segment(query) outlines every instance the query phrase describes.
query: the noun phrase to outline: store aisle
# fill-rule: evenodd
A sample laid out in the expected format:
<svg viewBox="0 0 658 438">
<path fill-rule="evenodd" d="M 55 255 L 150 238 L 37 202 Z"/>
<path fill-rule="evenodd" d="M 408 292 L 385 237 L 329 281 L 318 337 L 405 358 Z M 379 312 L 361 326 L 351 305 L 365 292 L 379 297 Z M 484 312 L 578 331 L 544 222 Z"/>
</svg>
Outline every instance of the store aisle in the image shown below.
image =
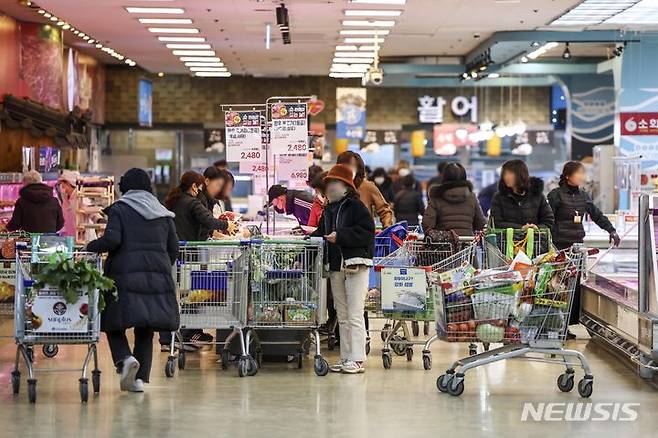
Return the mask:
<svg viewBox="0 0 658 438">
<path fill-rule="evenodd" d="M 413 363 L 397 356 L 391 370 L 383 370 L 379 355 L 371 356 L 367 373 L 363 375 L 333 375 L 317 378 L 310 365 L 299 371 L 286 364 L 268 364 L 253 378 L 238 379 L 236 369 L 222 372 L 213 353 L 203 353 L 198 360 L 188 358 L 188 368 L 173 379 L 165 379 L 162 369 L 166 355 L 158 352 L 152 381 L 144 394 L 121 393 L 111 366 L 106 341 L 100 347 L 103 374 L 101 395 L 85 405 L 79 403 L 76 374 L 40 373 L 37 405 L 28 404 L 24 385 L 18 398 L 11 395 L 9 376 L 14 353 L 13 345 L 2 339 L 0 343 L 0 423 L 3 429 L 0 436 L 65 436 L 88 437 L 167 436 L 200 436 L 274 437 L 429 436 L 456 431 L 462 436 L 526 436 L 535 432 L 546 437 L 546 424 L 520 421 L 524 402 L 579 402 L 578 393 L 561 394 L 554 384 L 560 367 L 538 363 L 507 362 L 495 364 L 467 375 L 466 391 L 459 399 L 437 392 L 435 379 L 448 362 L 467 352 L 463 346 L 435 342 L 434 355 L 435 371 L 425 372 L 417 356 Z M 594 422 L 561 422 L 552 424 L 550 436 L 562 436 L 566 433 L 576 436 L 653 436 L 657 417 L 655 406 L 658 401 L 658 394 L 594 343 L 584 340 L 573 343 L 574 347 L 586 353 L 595 371 L 595 390 L 591 402 L 638 402 L 638 421 L 631 423 Z M 62 348 L 56 359 L 39 359 L 39 366 L 66 366 L 82 358 L 83 350 L 79 347 Z"/>
</svg>

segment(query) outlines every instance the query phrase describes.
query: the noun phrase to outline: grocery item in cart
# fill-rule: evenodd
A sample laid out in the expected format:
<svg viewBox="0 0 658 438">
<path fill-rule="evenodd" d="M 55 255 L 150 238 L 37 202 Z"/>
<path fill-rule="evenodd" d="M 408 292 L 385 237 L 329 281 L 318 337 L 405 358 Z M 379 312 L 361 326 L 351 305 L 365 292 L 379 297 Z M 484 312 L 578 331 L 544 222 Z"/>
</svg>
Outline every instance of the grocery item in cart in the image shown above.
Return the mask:
<svg viewBox="0 0 658 438">
<path fill-rule="evenodd" d="M 313 306 L 303 303 L 292 303 L 285 306 L 285 322 L 292 324 L 298 324 L 306 326 L 315 321 L 316 310 Z"/>
<path fill-rule="evenodd" d="M 256 304 L 254 311 L 254 320 L 261 323 L 270 324 L 278 324 L 283 321 L 283 317 L 281 311 L 281 306 L 277 305 L 261 304 Z"/>
<path fill-rule="evenodd" d="M 467 289 L 471 279 L 475 276 L 476 270 L 470 263 L 464 262 L 460 267 L 443 272 L 438 274 L 438 280 L 446 296 L 460 290 Z"/>
</svg>

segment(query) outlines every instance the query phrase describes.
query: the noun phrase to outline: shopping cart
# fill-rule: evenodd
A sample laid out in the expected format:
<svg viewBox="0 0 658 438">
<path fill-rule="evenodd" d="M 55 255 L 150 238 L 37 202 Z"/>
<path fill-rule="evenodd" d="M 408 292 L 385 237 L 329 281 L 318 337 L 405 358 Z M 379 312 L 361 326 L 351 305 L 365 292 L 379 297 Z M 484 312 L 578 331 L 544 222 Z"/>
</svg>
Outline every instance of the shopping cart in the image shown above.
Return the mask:
<svg viewBox="0 0 658 438">
<path fill-rule="evenodd" d="M 81 369 L 62 369 L 58 371 L 81 371 L 79 382 L 79 391 L 82 402 L 88 402 L 88 371 L 89 363 L 93 358 L 92 385 L 94 395 L 100 392 L 100 371 L 98 367 L 97 346 L 100 336 L 100 314 L 98 304 L 98 292 L 80 291 L 78 300 L 74 303 L 67 302 L 56 288 L 48 286 L 37 290 L 33 287 L 35 282 L 33 276 L 47 261 L 47 257 L 35 257 L 35 252 L 19 249 L 16 255 L 16 289 L 14 322 L 17 347 L 14 369 L 11 374 L 12 389 L 14 394 L 19 394 L 21 375 L 19 368 L 20 356 L 25 361 L 28 373 L 28 398 L 31 403 L 36 402 L 37 391 L 33 355 L 33 346 L 40 345 L 87 344 L 87 352 Z M 70 255 L 74 260 L 87 262 L 100 272 L 101 260 L 98 255 L 84 252 L 75 252 Z"/>
<path fill-rule="evenodd" d="M 228 329 L 232 331 L 223 343 L 213 342 L 223 344 L 222 361 L 222 368 L 227 369 L 229 360 L 228 347 L 235 335 L 239 337 L 241 352 L 237 365 L 239 377 L 255 374 L 257 368 L 255 362 L 246 352 L 243 330 L 246 320 L 249 262 L 249 243 L 231 240 L 199 242 L 181 242 L 179 257 L 176 264 L 175 276 L 180 312 L 180 329 Z M 185 345 L 192 342 L 184 340 L 179 331 L 172 334 L 169 356 L 165 366 L 165 375 L 173 378 L 177 362 L 179 370 L 184 370 L 186 363 Z"/>
<path fill-rule="evenodd" d="M 478 238 L 471 246 L 432 267 L 433 281 L 440 286 L 435 301 L 437 332 L 441 339 L 450 342 L 475 342 L 504 343 L 500 347 L 458 360 L 437 380 L 438 390 L 458 397 L 464 391 L 464 376 L 468 370 L 502 360 L 517 358 L 565 365 L 566 371 L 557 378 L 557 387 L 566 393 L 574 388 L 574 366 L 582 367 L 585 375 L 578 385 L 578 391 L 583 398 L 592 394 L 593 376 L 586 358 L 579 351 L 564 349 L 571 305 L 577 280 L 583 269 L 586 250 L 577 245 L 560 252 L 552 251 L 535 259 L 533 265 L 519 265 L 510 270 L 508 257 L 495 245 L 485 238 Z"/>
<path fill-rule="evenodd" d="M 302 367 L 305 347 L 310 348 L 311 343 L 315 343 L 314 370 L 319 377 L 328 373 L 328 363 L 321 355 L 318 329 L 323 322 L 326 312 L 326 304 L 325 280 L 322 275 L 323 243 L 322 238 L 313 238 L 305 240 L 281 240 L 277 239 L 258 241 L 252 241 L 251 266 L 251 302 L 249 312 L 249 328 L 246 339 L 248 351 L 254 345 L 258 366 L 262 364 L 263 345 L 274 344 L 281 347 L 292 346 L 296 356 L 298 368 Z M 267 341 L 258 334 L 266 331 L 276 331 L 286 335 L 275 341 Z"/>
<path fill-rule="evenodd" d="M 14 313 L 15 286 L 16 280 L 16 243 L 29 242 L 29 235 L 22 232 L 4 232 L 0 234 L 0 319 L 9 318 L 13 319 Z M 13 338 L 13 335 L 7 336 L 0 335 L 0 338 Z"/>
<path fill-rule="evenodd" d="M 431 267 L 453 254 L 453 245 L 446 242 L 438 243 L 416 240 L 407 240 L 396 250 L 385 257 L 378 259 L 375 266 L 378 282 L 378 287 L 381 292 L 379 299 L 381 313 L 392 321 L 391 328 L 383 335 L 382 361 L 385 369 L 389 369 L 392 365 L 391 351 L 400 356 L 406 355 L 408 362 L 413 359 L 413 345 L 423 345 L 423 365 L 426 370 L 431 369 L 431 353 L 429 348 L 435 337 L 424 340 L 413 340 L 406 322 L 428 322 L 434 320 L 433 297 L 436 284 L 428 282 L 428 273 L 431 273 Z"/>
</svg>

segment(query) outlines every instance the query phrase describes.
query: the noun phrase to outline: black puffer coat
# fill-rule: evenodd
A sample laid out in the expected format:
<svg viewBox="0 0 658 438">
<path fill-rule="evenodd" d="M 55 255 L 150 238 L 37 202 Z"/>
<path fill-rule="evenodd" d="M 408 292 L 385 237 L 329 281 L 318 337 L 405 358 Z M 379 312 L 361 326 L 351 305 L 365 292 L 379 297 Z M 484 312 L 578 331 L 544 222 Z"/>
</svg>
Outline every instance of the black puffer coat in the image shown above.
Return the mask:
<svg viewBox="0 0 658 438">
<path fill-rule="evenodd" d="M 15 205 L 11 220 L 7 224 L 7 231 L 22 230 L 31 233 L 54 233 L 60 230 L 64 225 L 63 213 L 59 202 L 53 195 L 53 189 L 45 184 L 40 183 L 25 185 L 19 192 L 20 196 Z"/>
<path fill-rule="evenodd" d="M 472 184 L 468 181 L 454 181 L 430 187 L 428 205 L 424 215 L 422 223 L 425 234 L 431 237 L 433 231 L 452 231 L 461 236 L 472 236 L 474 232 L 483 229 L 486 224 L 486 220 L 481 209 L 477 198 L 473 192 Z"/>
<path fill-rule="evenodd" d="M 104 235 L 86 246 L 88 251 L 100 253 L 109 253 L 105 266 L 105 274 L 114 280 L 118 290 L 118 300 L 108 298 L 106 307 L 102 314 L 101 326 L 104 331 L 122 330 L 133 327 L 143 327 L 152 328 L 158 331 L 173 331 L 179 328 L 179 315 L 175 287 L 172 275 L 172 266 L 178 256 L 178 238 L 176 234 L 173 218 L 162 216 L 147 220 L 136 210 L 125 202 L 118 201 L 106 209 L 108 221 Z"/>
<path fill-rule="evenodd" d="M 171 210 L 176 214 L 175 221 L 176 230 L 181 241 L 203 241 L 207 240 L 213 230 L 218 230 L 225 231 L 228 227 L 228 221 L 215 219 L 212 215 L 211 211 L 197 198 L 188 193 L 182 193 Z"/>
<path fill-rule="evenodd" d="M 404 188 L 398 192 L 394 199 L 394 213 L 397 222 L 406 221 L 410 225 L 414 226 L 419 224 L 419 216 L 423 216 L 425 209 L 421 192 L 408 188 Z"/>
<path fill-rule="evenodd" d="M 374 245 L 375 225 L 372 217 L 365 205 L 361 202 L 356 194 L 348 195 L 341 200 L 327 205 L 324 209 L 317 228 L 311 235 L 322 237 L 336 230 L 336 243 L 325 242 L 325 263 L 329 264 L 330 271 L 339 272 L 342 267 L 342 261 L 356 258 L 367 259 L 373 259 Z"/>
<path fill-rule="evenodd" d="M 495 228 L 521 228 L 527 224 L 534 224 L 540 227 L 552 228 L 554 224 L 554 215 L 543 193 L 543 189 L 544 185 L 541 179 L 532 177 L 530 180 L 530 187 L 528 191 L 522 195 L 517 195 L 500 181 L 498 192 L 493 196 L 490 214 Z"/>
<path fill-rule="evenodd" d="M 593 202 L 589 194 L 578 187 L 572 187 L 567 184 L 563 184 L 549 193 L 548 198 L 549 203 L 555 215 L 555 226 L 553 232 L 553 240 L 558 248 L 562 248 L 567 247 L 575 243 L 582 243 L 585 236 L 585 232 L 582 223 L 585 214 L 588 214 L 593 221 L 601 228 L 609 233 L 615 232 L 615 229 L 609 220 Z M 575 216 L 580 216 L 580 223 L 574 220 Z"/>
</svg>

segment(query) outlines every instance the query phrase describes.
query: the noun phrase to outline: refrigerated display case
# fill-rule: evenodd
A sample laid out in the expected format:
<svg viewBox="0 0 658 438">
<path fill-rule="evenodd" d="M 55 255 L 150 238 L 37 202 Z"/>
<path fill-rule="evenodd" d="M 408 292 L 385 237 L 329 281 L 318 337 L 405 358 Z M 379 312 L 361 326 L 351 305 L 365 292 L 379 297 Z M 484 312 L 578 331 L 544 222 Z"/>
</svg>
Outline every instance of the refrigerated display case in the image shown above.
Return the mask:
<svg viewBox="0 0 658 438">
<path fill-rule="evenodd" d="M 635 225 L 628 226 L 620 247 L 602 251 L 589 264 L 588 272 L 582 283 L 581 312 L 580 321 L 594 339 L 599 341 L 629 361 L 642 377 L 651 379 L 658 378 L 658 285 L 655 273 L 658 266 L 658 259 L 656 251 L 658 236 L 658 194 L 644 194 L 639 197 L 638 207 L 638 219 Z"/>
</svg>

